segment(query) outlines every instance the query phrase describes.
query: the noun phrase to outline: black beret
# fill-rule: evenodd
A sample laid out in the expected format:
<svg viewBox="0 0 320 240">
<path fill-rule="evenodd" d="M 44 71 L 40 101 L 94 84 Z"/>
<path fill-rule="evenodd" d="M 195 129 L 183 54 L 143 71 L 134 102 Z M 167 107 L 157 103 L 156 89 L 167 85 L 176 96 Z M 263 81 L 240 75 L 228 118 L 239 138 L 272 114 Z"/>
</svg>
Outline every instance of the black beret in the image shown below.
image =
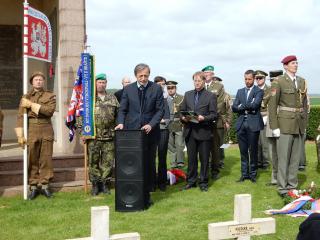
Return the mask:
<svg viewBox="0 0 320 240">
<path fill-rule="evenodd" d="M 282 75 L 283 75 L 283 70 L 273 70 L 275 71 L 271 71 L 269 72 L 270 78 L 274 78 L 279 76 Z"/>
</svg>

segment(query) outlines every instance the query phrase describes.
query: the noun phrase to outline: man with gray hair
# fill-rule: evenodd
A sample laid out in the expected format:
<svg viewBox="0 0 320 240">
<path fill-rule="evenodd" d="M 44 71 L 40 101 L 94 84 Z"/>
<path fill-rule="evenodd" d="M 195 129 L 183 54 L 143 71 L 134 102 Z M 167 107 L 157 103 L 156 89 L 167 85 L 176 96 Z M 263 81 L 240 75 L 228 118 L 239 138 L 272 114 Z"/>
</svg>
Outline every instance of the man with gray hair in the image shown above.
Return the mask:
<svg viewBox="0 0 320 240">
<path fill-rule="evenodd" d="M 123 93 L 123 89 L 128 85 L 131 83 L 131 79 L 129 77 L 125 76 L 122 80 L 122 84 L 123 88 L 114 93 L 114 94 L 116 97 L 119 103 L 121 102 L 122 95 Z"/>
<path fill-rule="evenodd" d="M 135 67 L 134 72 L 137 81 L 124 88 L 117 120 L 118 124 L 115 129 L 137 130 L 140 129 L 146 132 L 147 138 L 146 148 L 147 150 L 147 159 L 145 168 L 147 169 L 147 176 L 146 176 L 148 192 L 148 198 L 150 199 L 149 191 L 150 192 L 155 190 L 155 164 L 156 150 L 160 134 L 159 124 L 164 114 L 164 101 L 162 88 L 157 84 L 149 80 L 150 72 L 149 66 L 141 63 Z"/>
</svg>

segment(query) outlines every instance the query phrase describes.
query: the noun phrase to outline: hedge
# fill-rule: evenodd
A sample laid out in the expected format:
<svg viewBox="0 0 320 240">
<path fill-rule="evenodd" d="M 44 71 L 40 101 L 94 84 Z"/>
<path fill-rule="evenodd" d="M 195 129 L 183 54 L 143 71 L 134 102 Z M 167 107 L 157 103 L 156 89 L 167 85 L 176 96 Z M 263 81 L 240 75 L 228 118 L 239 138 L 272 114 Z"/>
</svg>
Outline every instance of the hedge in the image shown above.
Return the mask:
<svg viewBox="0 0 320 240">
<path fill-rule="evenodd" d="M 307 139 L 310 140 L 315 140 L 315 139 L 318 134 L 317 129 L 320 123 L 320 105 L 313 105 L 310 110 L 308 122 L 307 131 Z M 227 141 L 231 140 L 233 144 L 238 142 L 237 140 L 235 128 L 235 123 L 237 118 L 237 114 L 233 114 L 233 123 L 228 135 L 227 136 Z"/>
</svg>

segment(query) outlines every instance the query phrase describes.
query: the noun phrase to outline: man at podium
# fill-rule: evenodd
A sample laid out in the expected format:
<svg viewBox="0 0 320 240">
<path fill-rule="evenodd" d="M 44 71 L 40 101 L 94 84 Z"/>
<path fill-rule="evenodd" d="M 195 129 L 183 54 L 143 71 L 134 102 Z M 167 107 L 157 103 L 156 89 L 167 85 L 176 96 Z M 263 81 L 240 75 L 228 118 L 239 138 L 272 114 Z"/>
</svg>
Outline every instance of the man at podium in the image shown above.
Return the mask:
<svg viewBox="0 0 320 240">
<path fill-rule="evenodd" d="M 118 124 L 115 129 L 119 130 L 123 129 L 128 130 L 135 130 L 142 129 L 147 135 L 147 159 L 146 163 L 147 173 L 146 179 L 147 183 L 147 191 L 149 192 L 154 191 L 155 175 L 154 168 L 155 170 L 155 161 L 157 144 L 160 134 L 159 124 L 164 114 L 164 102 L 162 89 L 159 85 L 149 81 L 150 69 L 148 65 L 142 63 L 135 66 L 134 73 L 137 80 L 130 84 L 124 89 L 121 101 L 117 119 Z"/>
</svg>

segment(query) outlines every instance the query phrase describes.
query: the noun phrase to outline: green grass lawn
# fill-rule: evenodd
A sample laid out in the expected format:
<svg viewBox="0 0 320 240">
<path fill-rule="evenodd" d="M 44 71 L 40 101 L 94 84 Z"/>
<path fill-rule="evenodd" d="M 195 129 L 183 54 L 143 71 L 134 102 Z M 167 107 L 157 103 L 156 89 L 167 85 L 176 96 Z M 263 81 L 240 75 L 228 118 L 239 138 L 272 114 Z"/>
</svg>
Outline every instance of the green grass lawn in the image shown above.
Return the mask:
<svg viewBox="0 0 320 240">
<path fill-rule="evenodd" d="M 268 187 L 264 185 L 270 180 L 270 169 L 259 172 L 257 185 L 247 181 L 243 183 L 234 183 L 240 177 L 240 163 L 238 147 L 234 146 L 226 150 L 225 168 L 221 174 L 221 178 L 215 182 L 210 182 L 210 187 L 207 193 L 200 192 L 198 188 L 187 191 L 180 191 L 184 183 L 169 187 L 166 193 L 158 192 L 152 193 L 154 205 L 146 211 L 130 213 L 120 213 L 114 211 L 114 190 L 111 196 L 93 198 L 81 192 L 65 193 L 56 193 L 54 199 L 48 200 L 41 196 L 33 201 L 23 201 L 21 196 L 9 198 L 0 198 L 0 240 L 12 239 L 16 240 L 25 239 L 61 239 L 81 237 L 86 237 L 90 235 L 90 206 L 108 205 L 110 209 L 111 224 L 110 233 L 140 232 L 142 240 L 180 240 L 189 240 L 208 239 L 208 223 L 223 221 L 229 221 L 233 219 L 233 203 L 235 194 L 248 193 L 252 195 L 252 217 L 269 217 L 262 212 L 267 209 L 283 207 L 283 201 L 278 195 L 275 187 Z M 276 222 L 276 234 L 254 237 L 252 239 L 295 239 L 300 224 L 305 218 L 294 218 L 287 216 L 275 216 Z M 307 158 L 308 164 L 306 172 L 299 172 L 300 186 L 305 187 L 312 181 L 320 185 L 319 172 L 317 168 L 316 151 L 314 143 L 307 143 Z"/>
</svg>

